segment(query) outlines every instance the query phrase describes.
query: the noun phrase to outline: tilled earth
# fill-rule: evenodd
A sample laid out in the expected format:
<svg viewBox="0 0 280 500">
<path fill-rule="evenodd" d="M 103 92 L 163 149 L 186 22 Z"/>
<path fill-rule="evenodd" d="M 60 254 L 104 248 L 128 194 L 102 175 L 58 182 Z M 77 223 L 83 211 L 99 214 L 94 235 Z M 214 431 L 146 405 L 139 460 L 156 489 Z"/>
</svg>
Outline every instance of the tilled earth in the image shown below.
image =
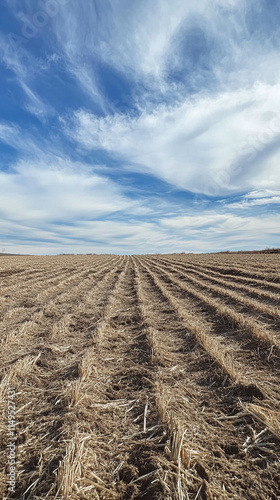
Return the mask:
<svg viewBox="0 0 280 500">
<path fill-rule="evenodd" d="M 276 500 L 280 498 L 280 400 L 279 395 L 280 361 L 280 280 L 278 255 L 246 254 L 175 255 L 126 256 L 102 255 L 39 257 L 0 257 L 0 293 L 1 365 L 0 400 L 1 408 L 0 497 L 4 499 L 108 499 L 221 500 L 225 499 Z M 14 491 L 8 483 L 10 443 L 14 438 L 16 451 L 16 475 Z M 11 430 L 9 414 L 15 421 L 15 435 Z"/>
</svg>

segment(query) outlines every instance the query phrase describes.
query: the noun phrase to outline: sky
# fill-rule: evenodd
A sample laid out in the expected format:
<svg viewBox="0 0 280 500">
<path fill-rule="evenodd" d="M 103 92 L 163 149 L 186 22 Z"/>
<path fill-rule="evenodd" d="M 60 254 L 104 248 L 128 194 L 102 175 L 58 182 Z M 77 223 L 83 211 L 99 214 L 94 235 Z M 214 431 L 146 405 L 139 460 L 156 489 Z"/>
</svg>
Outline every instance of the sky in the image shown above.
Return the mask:
<svg viewBox="0 0 280 500">
<path fill-rule="evenodd" d="M 181 252 L 205 252 L 260 249 L 280 246 L 280 0 L 72 0 L 0 0 L 0 252 L 42 254 L 75 253 L 102 253 L 135 254 Z"/>
</svg>

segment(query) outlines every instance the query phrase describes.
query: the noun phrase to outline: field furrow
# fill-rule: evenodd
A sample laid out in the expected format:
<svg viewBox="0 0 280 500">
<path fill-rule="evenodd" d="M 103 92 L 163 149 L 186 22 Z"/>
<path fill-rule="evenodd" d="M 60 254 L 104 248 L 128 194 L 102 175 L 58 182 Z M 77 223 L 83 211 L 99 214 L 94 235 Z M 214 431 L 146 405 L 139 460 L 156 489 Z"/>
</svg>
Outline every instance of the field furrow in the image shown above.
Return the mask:
<svg viewBox="0 0 280 500">
<path fill-rule="evenodd" d="M 0 337 L 3 342 L 8 342 L 21 336 L 22 333 L 27 335 L 27 330 L 30 335 L 37 334 L 38 329 L 43 333 L 43 323 L 48 327 L 49 317 L 53 317 L 57 312 L 60 316 L 65 313 L 62 304 L 67 304 L 67 298 L 71 297 L 71 301 L 78 300 L 80 291 L 91 287 L 104 273 L 108 272 L 108 264 L 105 263 L 92 271 L 90 268 L 84 269 L 84 267 L 70 278 L 67 276 L 54 285 L 53 284 L 42 292 L 38 292 L 38 288 L 34 287 L 32 294 L 28 295 L 28 299 L 24 299 L 19 307 L 10 307 L 3 316 L 0 322 Z M 116 261 L 112 260 L 112 264 Z"/>
<path fill-rule="evenodd" d="M 160 495 L 163 489 L 161 482 L 162 471 L 158 466 L 157 456 L 163 455 L 161 443 L 162 431 L 153 395 L 150 390 L 149 374 L 150 352 L 139 314 L 135 284 L 134 268 L 128 258 L 125 267 L 121 273 L 114 292 L 110 297 L 104 310 L 102 321 L 98 323 L 93 335 L 93 344 L 85 353 L 79 364 L 79 378 L 75 382 L 74 391 L 76 395 L 71 417 L 72 425 L 68 427 L 69 445 L 80 449 L 79 459 L 83 467 L 82 472 L 77 468 L 69 479 L 68 475 L 69 463 L 69 452 L 67 447 L 65 455 L 58 471 L 57 492 L 68 498 L 75 498 L 75 492 L 82 498 L 112 499 L 144 498 L 156 499 L 165 497 Z M 62 438 L 67 440 L 67 434 Z"/>
<path fill-rule="evenodd" d="M 187 265 L 191 264 L 197 269 L 201 269 L 201 268 L 212 276 L 221 277 L 225 280 L 230 283 L 243 283 L 249 285 L 257 286 L 259 290 L 265 289 L 266 290 L 280 294 L 280 284 L 273 281 L 267 281 L 265 278 L 261 279 L 256 278 L 254 273 L 248 277 L 249 276 L 245 276 L 234 274 L 230 274 L 231 270 L 224 270 L 222 267 L 222 270 L 216 266 L 209 266 L 205 263 L 198 263 L 194 264 L 190 262 L 184 262 L 178 259 L 174 259 L 172 262 L 170 259 L 165 259 L 169 264 L 176 263 Z"/>
<path fill-rule="evenodd" d="M 274 500 L 279 499 L 280 409 L 279 387 L 280 375 L 280 315 L 279 310 L 280 286 L 279 271 L 280 255 L 226 254 L 203 255 L 183 254 L 132 256 L 100 255 L 65 255 L 46 257 L 0 257 L 0 470 L 0 498 L 27 500 Z M 15 448 L 15 492 L 8 491 L 10 445 Z"/>
<path fill-rule="evenodd" d="M 229 377 L 235 385 L 241 386 L 245 392 L 253 392 L 262 398 L 262 392 L 261 388 L 257 386 L 250 376 L 246 366 L 235 359 L 233 351 L 217 336 L 211 335 L 212 325 L 204 320 L 202 316 L 197 314 L 197 311 L 184 295 L 182 299 L 179 292 L 180 287 L 172 275 L 158 266 L 160 273 L 150 264 L 149 267 L 146 267 L 147 271 L 149 268 L 155 284 L 162 294 L 179 316 L 183 325 L 207 353 L 223 371 L 226 380 Z"/>
<path fill-rule="evenodd" d="M 197 316 L 197 312 L 191 301 L 186 304 L 188 313 L 182 318 L 177 302 L 173 303 L 165 289 L 157 279 L 154 271 L 141 260 L 137 262 L 140 291 L 139 297 L 146 327 L 149 334 L 149 340 L 153 353 L 155 369 L 154 379 L 156 393 L 162 421 L 167 425 L 168 436 L 180 436 L 181 448 L 176 458 L 181 470 L 180 487 L 183 491 L 183 498 L 195 498 L 200 488 L 205 488 L 205 498 L 245 498 L 245 493 L 250 494 L 250 487 L 246 492 L 246 484 L 236 484 L 235 475 L 248 475 L 248 482 L 254 482 L 258 497 L 263 499 L 263 482 L 259 482 L 257 478 L 249 478 L 252 457 L 243 456 L 242 446 L 248 429 L 248 416 L 231 420 L 231 415 L 240 413 L 240 401 L 254 399 L 253 393 L 229 390 L 229 386 L 225 382 L 223 372 L 213 364 L 212 357 L 189 328 L 189 322 L 184 320 L 187 314 L 188 318 L 195 315 L 199 324 L 204 319 Z M 229 418 L 227 427 L 220 426 L 221 420 Z M 207 482 L 202 480 L 207 476 Z M 240 473 L 236 471 L 240 466 Z M 244 460 L 240 460 L 242 454 Z"/>
<path fill-rule="evenodd" d="M 252 316 L 253 318 L 257 316 L 257 321 L 264 321 L 265 325 L 263 326 L 269 325 L 272 329 L 280 325 L 280 314 L 279 301 L 273 304 L 258 300 L 244 295 L 231 289 L 216 285 L 214 279 L 210 278 L 206 275 L 201 278 L 200 276 L 204 274 L 198 271 L 196 274 L 200 277 L 192 276 L 191 272 L 184 270 L 183 275 L 181 265 L 173 264 L 168 266 L 168 269 L 172 272 L 178 275 L 179 278 L 187 283 L 189 282 L 200 289 L 205 290 L 209 296 L 223 300 L 224 303 L 231 306 L 233 301 L 233 307 L 240 313 L 245 314 L 249 317 Z"/>
<path fill-rule="evenodd" d="M 218 316 L 225 319 L 227 322 L 231 322 L 232 325 L 241 329 L 247 334 L 257 339 L 262 343 L 269 346 L 271 348 L 275 347 L 280 348 L 280 339 L 278 335 L 265 324 L 246 314 L 241 313 L 230 305 L 230 306 L 220 299 L 212 297 L 209 293 L 202 292 L 201 290 L 181 279 L 174 276 L 174 272 L 172 273 L 157 264 L 154 265 L 159 269 L 183 290 L 188 294 L 196 298 L 214 310 Z"/>
<path fill-rule="evenodd" d="M 3 316 L 4 311 L 10 309 L 13 307 L 19 307 L 27 301 L 28 302 L 29 298 L 40 294 L 41 290 L 46 297 L 49 290 L 50 294 L 53 288 L 56 295 L 56 286 L 63 287 L 63 283 L 71 285 L 74 282 L 78 282 L 81 278 L 81 271 L 85 271 L 86 275 L 88 264 L 83 263 L 73 267 L 73 262 L 69 269 L 58 264 L 58 270 L 48 271 L 46 274 L 42 273 L 35 279 L 27 279 L 25 285 L 25 281 L 13 284 L 12 286 L 4 286 L 2 292 L 0 304 L 0 312 Z M 106 261 L 102 260 L 94 263 L 94 268 L 98 269 L 99 267 L 104 266 Z M 90 267 L 90 273 L 96 271 Z"/>
<path fill-rule="evenodd" d="M 88 290 L 80 291 L 80 299 L 75 302 L 75 294 L 67 296 L 67 304 L 60 304 L 68 312 L 58 321 L 56 315 L 49 320 L 49 330 L 53 332 L 49 337 L 47 343 L 45 339 L 39 340 L 35 348 L 29 340 L 23 350 L 23 354 L 17 355 L 18 359 L 6 366 L 5 375 L 2 379 L 1 387 L 13 383 L 18 390 L 17 401 L 19 409 L 17 416 L 18 432 L 18 455 L 19 479 L 17 483 L 17 498 L 21 497 L 26 491 L 26 498 L 54 498 L 51 485 L 55 482 L 55 472 L 61 459 L 63 460 L 66 443 L 63 437 L 65 419 L 69 418 L 69 412 L 78 396 L 76 384 L 80 361 L 84 353 L 92 343 L 92 333 L 97 324 L 102 318 L 104 308 L 117 283 L 120 270 L 120 265 L 112 269 L 108 268 L 107 273 L 96 287 L 96 295 L 92 294 L 92 282 Z M 81 309 L 81 303 L 87 304 L 87 312 Z M 100 303 L 100 294 L 103 299 Z M 5 358 L 10 357 L 6 354 Z"/>
<path fill-rule="evenodd" d="M 256 297 L 269 302 L 275 302 L 274 307 L 280 306 L 280 288 L 277 294 L 276 289 L 274 293 L 268 290 L 260 288 L 256 288 L 255 283 L 251 283 L 251 280 L 246 280 L 246 282 L 250 284 L 243 283 L 239 283 L 235 281 L 222 277 L 218 277 L 214 272 L 210 272 L 203 267 L 199 267 L 191 264 L 183 264 L 178 261 L 170 262 L 170 260 L 162 258 L 158 258 L 159 262 L 166 263 L 170 268 L 176 266 L 177 269 L 181 269 L 183 273 L 188 274 L 186 275 L 193 274 L 199 276 L 211 283 L 218 283 L 216 284 L 221 285 L 226 289 L 233 289 L 233 291 L 239 290 L 246 293 L 246 295 Z"/>
<path fill-rule="evenodd" d="M 250 387 L 255 384 L 259 391 L 264 397 L 268 397 L 273 404 L 278 407 L 278 397 L 279 393 L 278 382 L 280 374 L 279 369 L 279 353 L 273 353 L 272 347 L 262 352 L 256 343 L 248 342 L 248 338 L 244 337 L 244 333 L 224 322 L 219 321 L 219 316 L 208 307 L 197 297 L 192 296 L 188 297 L 185 292 L 185 288 L 181 288 L 180 283 L 174 280 L 173 275 L 168 275 L 163 272 L 159 274 L 160 281 L 157 276 L 153 265 L 149 268 L 152 269 L 155 277 L 161 287 L 165 285 L 165 292 L 180 304 L 181 300 L 181 313 L 188 317 L 190 308 L 195 322 L 196 318 L 199 332 L 202 335 L 201 342 L 204 347 L 219 363 L 225 372 L 228 373 L 232 380 L 246 387 L 246 382 Z M 242 380 L 238 379 L 242 373 Z"/>
<path fill-rule="evenodd" d="M 1 292 L 3 287 L 16 286 L 20 283 L 22 288 L 31 278 L 34 282 L 48 276 L 54 277 L 66 271 L 70 272 L 79 268 L 81 268 L 85 265 L 85 261 L 81 260 L 77 262 L 59 257 L 46 261 L 40 260 L 36 263 L 30 261 L 22 260 L 21 265 L 22 269 L 20 275 L 13 268 L 13 262 L 11 262 L 5 272 L 2 272 L 0 285 Z M 98 261 L 96 258 L 96 265 Z"/>
<path fill-rule="evenodd" d="M 248 263 L 245 265 L 236 265 L 234 262 L 227 265 L 225 264 L 218 264 L 217 258 L 215 263 L 209 264 L 207 260 L 203 259 L 199 260 L 196 259 L 192 262 L 199 262 L 199 265 L 204 266 L 204 264 L 210 269 L 221 274 L 232 277 L 232 278 L 239 277 L 243 277 L 247 279 L 256 278 L 261 281 L 265 280 L 272 284 L 276 284 L 280 282 L 279 268 L 272 272 L 270 266 L 266 269 L 262 269 L 261 265 L 257 264 L 253 267 Z M 189 259 L 182 259 L 173 259 L 176 261 L 178 260 L 186 263 Z"/>
</svg>

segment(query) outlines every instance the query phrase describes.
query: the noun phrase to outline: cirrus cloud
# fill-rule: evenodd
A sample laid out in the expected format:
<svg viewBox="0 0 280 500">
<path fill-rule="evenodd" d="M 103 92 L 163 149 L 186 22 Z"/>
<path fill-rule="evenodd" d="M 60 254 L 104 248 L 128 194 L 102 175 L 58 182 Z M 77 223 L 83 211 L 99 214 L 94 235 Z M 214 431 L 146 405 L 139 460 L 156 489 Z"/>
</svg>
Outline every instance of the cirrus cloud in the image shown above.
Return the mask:
<svg viewBox="0 0 280 500">
<path fill-rule="evenodd" d="M 251 89 L 225 93 L 212 97 L 201 97 L 186 100 L 175 106 L 163 106 L 155 108 L 153 113 L 143 112 L 137 117 L 118 114 L 99 118 L 82 110 L 75 113 L 72 128 L 67 127 L 67 134 L 88 150 L 103 149 L 119 159 L 123 164 L 124 168 L 151 174 L 179 188 L 183 188 L 193 192 L 221 196 L 228 194 L 261 188 L 280 187 L 279 165 L 280 155 L 280 105 L 274 103 L 280 102 L 280 83 L 273 85 L 258 84 Z"/>
</svg>

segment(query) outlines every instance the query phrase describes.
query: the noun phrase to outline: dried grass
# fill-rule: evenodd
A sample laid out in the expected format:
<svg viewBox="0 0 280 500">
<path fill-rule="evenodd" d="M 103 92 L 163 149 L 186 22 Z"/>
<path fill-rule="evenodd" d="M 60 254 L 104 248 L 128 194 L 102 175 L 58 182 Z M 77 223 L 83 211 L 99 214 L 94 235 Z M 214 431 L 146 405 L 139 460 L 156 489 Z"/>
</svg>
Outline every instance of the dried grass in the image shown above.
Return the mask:
<svg viewBox="0 0 280 500">
<path fill-rule="evenodd" d="M 7 373 L 3 377 L 0 384 L 0 401 L 7 397 L 7 391 L 9 386 L 16 385 L 20 379 L 24 379 L 30 372 L 34 367 L 36 363 L 39 359 L 42 353 L 37 354 L 39 355 L 33 356 L 29 355 L 24 357 L 13 364 Z"/>
<path fill-rule="evenodd" d="M 58 469 L 56 481 L 57 483 L 57 493 L 61 494 L 66 497 L 70 496 L 75 485 L 80 481 L 83 476 L 83 470 L 85 455 L 84 453 L 85 443 L 91 436 L 82 436 L 76 431 L 72 440 L 68 443 L 63 461 L 61 461 Z"/>
<path fill-rule="evenodd" d="M 233 353 L 225 348 L 218 337 L 214 337 L 211 333 L 211 327 L 200 318 L 194 317 L 192 315 L 183 305 L 181 300 L 174 296 L 157 276 L 146 267 L 156 285 L 161 292 L 180 317 L 187 330 L 194 335 L 202 346 L 232 380 L 237 383 L 247 385 L 247 374 L 237 362 L 233 363 Z M 176 283 L 172 276 L 167 272 L 164 273 L 175 283 Z"/>
<path fill-rule="evenodd" d="M 71 408 L 75 406 L 81 402 L 84 396 L 82 389 L 83 385 L 83 381 L 81 379 L 77 379 L 76 381 L 70 382 L 66 389 L 65 394 L 65 398 L 68 408 Z"/>
<path fill-rule="evenodd" d="M 254 484 L 255 493 L 271 498 L 276 495 L 276 439 L 280 440 L 279 415 L 276 401 L 267 399 L 262 406 L 244 402 L 240 414 L 221 416 L 221 404 L 225 409 L 229 396 L 231 406 L 239 407 L 238 390 L 232 396 L 228 388 L 202 386 L 200 361 L 205 361 L 207 352 L 234 382 L 246 384 L 249 371 L 242 363 L 238 364 L 236 354 L 214 335 L 210 324 L 194 311 L 188 310 L 183 299 L 177 297 L 172 283 L 181 288 L 182 283 L 169 273 L 170 285 L 165 285 L 158 259 L 159 277 L 143 264 L 148 276 L 139 265 L 150 260 L 113 257 L 62 257 L 56 268 L 47 260 L 50 269 L 59 275 L 52 282 L 46 280 L 49 271 L 33 277 L 28 285 L 32 296 L 43 309 L 34 313 L 32 306 L 19 307 L 20 290 L 10 312 L 5 314 L 3 326 L 11 335 L 3 348 L 4 369 L 0 389 L 0 399 L 3 404 L 9 384 L 20 387 L 17 397 L 19 495 L 26 500 L 90 500 L 134 498 L 163 498 L 167 500 L 202 500 L 206 499 L 236 500 L 247 494 L 248 484 Z M 268 473 L 271 480 L 261 483 L 255 467 L 250 467 L 250 461 L 264 452 L 266 461 L 272 460 Z M 240 454 L 233 458 L 225 457 L 228 437 L 238 442 Z M 248 428 L 248 414 L 258 425 L 258 431 L 252 429 L 248 437 L 244 436 L 244 417 Z M 34 355 L 34 335 L 46 328 L 50 335 L 38 338 L 40 353 Z M 213 299 L 208 292 L 203 294 L 194 287 L 186 287 L 200 300 Z M 222 300 L 211 304 L 228 319 L 228 309 L 224 310 Z M 0 473 L 1 498 L 5 498 L 5 474 Z M 211 376 L 218 370 L 214 362 L 206 366 Z M 17 345 L 19 359 L 15 360 L 13 340 L 20 340 Z M 40 295 L 44 280 L 52 286 Z M 269 378 L 270 366 L 263 370 L 264 378 Z M 234 325 L 240 326 L 241 318 L 235 316 Z M 76 272 L 64 271 L 77 265 Z M 0 457 L 2 465 L 6 457 L 2 451 Z M 192 334 L 183 339 L 185 329 Z M 244 451 L 247 462 L 243 468 Z M 58 274 L 62 264 L 66 269 Z M 267 382 L 275 385 L 276 378 Z M 23 323 L 26 313 L 29 319 Z M 248 321 L 242 328 L 248 328 Z"/>
<path fill-rule="evenodd" d="M 280 349 L 280 342 L 277 336 L 263 324 L 244 314 L 238 312 L 232 307 L 225 305 L 222 301 L 200 291 L 188 284 L 178 279 L 174 278 L 174 276 L 163 268 L 157 266 L 172 282 L 188 293 L 188 295 L 192 296 L 198 299 L 215 310 L 217 314 L 231 322 L 233 325 L 243 329 L 250 334 L 263 342 L 276 346 Z"/>
<path fill-rule="evenodd" d="M 257 421 L 261 423 L 278 439 L 280 439 L 280 412 L 264 407 L 251 403 L 247 403 L 242 405 L 245 412 L 253 417 Z"/>
<path fill-rule="evenodd" d="M 195 266 L 178 264 L 177 262 L 173 263 L 169 263 L 169 269 L 175 269 L 174 265 L 181 270 L 187 274 L 188 278 L 190 272 L 203 278 L 207 280 L 212 286 L 213 282 L 223 286 L 222 290 L 226 292 L 228 287 L 233 289 L 233 291 L 240 290 L 245 292 L 250 295 L 251 294 L 258 296 L 256 297 L 265 298 L 271 300 L 280 300 L 280 293 L 272 293 L 271 291 L 255 286 L 253 287 L 245 283 L 250 283 L 253 281 L 249 278 L 242 277 L 245 284 L 240 283 L 220 277 L 218 277 L 212 272 L 204 272 L 200 270 Z M 274 317 L 273 309 L 268 309 L 268 315 L 272 312 Z M 263 281 L 257 280 L 260 285 L 264 286 Z M 166 263 L 166 260 L 162 259 L 161 261 Z M 268 281 L 268 286 L 270 285 Z"/>
<path fill-rule="evenodd" d="M 95 365 L 94 367 L 95 356 L 95 352 L 94 348 L 89 348 L 86 353 L 83 357 L 78 366 L 78 371 L 81 381 L 89 381 L 90 378 L 92 374 L 93 371 L 96 376 L 97 371 Z"/>
</svg>

